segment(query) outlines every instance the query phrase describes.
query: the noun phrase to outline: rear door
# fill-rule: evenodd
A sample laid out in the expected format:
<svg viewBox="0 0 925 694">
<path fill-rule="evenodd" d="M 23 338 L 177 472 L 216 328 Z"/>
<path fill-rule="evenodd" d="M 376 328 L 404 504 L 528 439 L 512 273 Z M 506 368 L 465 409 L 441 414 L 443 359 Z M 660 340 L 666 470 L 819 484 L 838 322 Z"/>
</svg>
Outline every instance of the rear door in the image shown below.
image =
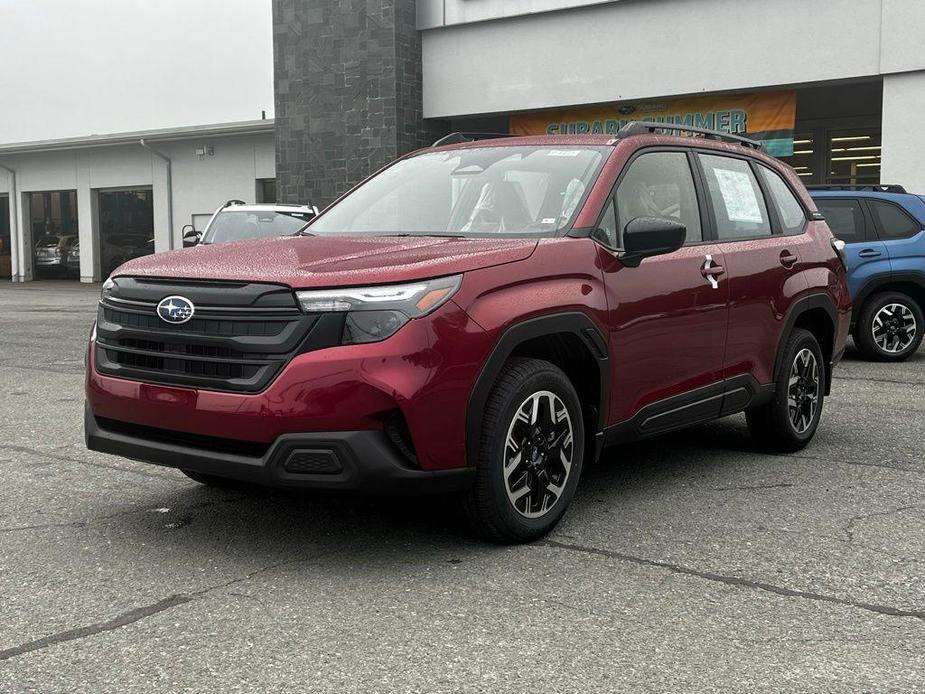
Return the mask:
<svg viewBox="0 0 925 694">
<path fill-rule="evenodd" d="M 889 253 L 886 245 L 878 237 L 873 227 L 871 216 L 867 207 L 860 198 L 842 197 L 813 197 L 834 236 L 845 242 L 845 250 L 848 269 L 848 285 L 852 297 L 856 297 L 863 286 L 873 278 L 889 276 L 891 270 Z"/>
<path fill-rule="evenodd" d="M 925 233 L 922 222 L 913 217 L 904 207 L 895 202 L 866 197 L 868 209 L 877 235 L 889 254 L 891 271 L 894 275 L 912 273 L 919 275 L 925 273 Z"/>
<path fill-rule="evenodd" d="M 701 151 L 698 157 L 709 201 L 716 241 L 724 256 L 730 294 L 729 325 L 724 366 L 727 389 L 736 393 L 724 407 L 734 409 L 733 404 L 741 404 L 737 398 L 747 399 L 749 386 L 770 383 L 783 319 L 793 299 L 809 285 L 801 273 L 812 260 L 811 242 L 804 232 L 808 218 L 796 198 L 788 214 L 789 231 L 786 235 L 767 181 L 775 180 L 775 187 L 789 188 L 777 174 L 767 168 L 770 179 L 759 171 L 765 167 L 745 156 Z"/>
</svg>

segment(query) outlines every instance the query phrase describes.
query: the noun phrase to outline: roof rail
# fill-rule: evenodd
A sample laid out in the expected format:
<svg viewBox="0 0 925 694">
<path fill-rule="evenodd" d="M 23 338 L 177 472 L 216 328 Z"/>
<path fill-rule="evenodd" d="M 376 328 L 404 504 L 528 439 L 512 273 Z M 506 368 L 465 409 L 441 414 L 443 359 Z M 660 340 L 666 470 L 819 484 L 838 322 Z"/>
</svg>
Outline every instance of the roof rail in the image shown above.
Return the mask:
<svg viewBox="0 0 925 694">
<path fill-rule="evenodd" d="M 806 186 L 809 190 L 850 191 L 864 191 L 907 194 L 907 190 L 902 185 L 894 184 L 811 184 Z"/>
<path fill-rule="evenodd" d="M 431 146 L 436 147 L 485 139 L 503 138 L 513 136 L 509 133 L 486 133 L 464 132 L 453 132 L 435 141 Z"/>
<path fill-rule="evenodd" d="M 763 144 L 755 140 L 741 136 L 721 131 L 687 125 L 646 121 L 632 121 L 622 127 L 617 134 L 620 138 L 636 135 L 655 133 L 662 130 L 696 133 L 710 139 L 738 144 L 758 150 L 764 150 Z"/>
</svg>

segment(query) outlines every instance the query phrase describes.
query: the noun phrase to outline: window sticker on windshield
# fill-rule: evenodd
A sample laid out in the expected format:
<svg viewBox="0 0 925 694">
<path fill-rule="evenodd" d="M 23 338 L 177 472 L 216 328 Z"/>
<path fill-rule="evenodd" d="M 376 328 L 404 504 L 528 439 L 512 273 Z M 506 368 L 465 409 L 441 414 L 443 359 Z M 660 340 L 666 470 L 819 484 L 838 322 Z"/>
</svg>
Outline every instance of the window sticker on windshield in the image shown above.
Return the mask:
<svg viewBox="0 0 925 694">
<path fill-rule="evenodd" d="M 552 224 L 556 223 L 556 218 L 552 217 L 550 218 L 544 218 L 541 220 L 541 224 Z"/>
<path fill-rule="evenodd" d="M 582 150 L 574 149 L 576 150 L 547 150 L 547 156 L 554 157 L 576 157 L 580 155 Z"/>
<path fill-rule="evenodd" d="M 728 219 L 737 222 L 762 223 L 763 219 L 755 192 L 748 174 L 744 172 L 716 168 L 714 172 L 722 195 Z"/>
</svg>

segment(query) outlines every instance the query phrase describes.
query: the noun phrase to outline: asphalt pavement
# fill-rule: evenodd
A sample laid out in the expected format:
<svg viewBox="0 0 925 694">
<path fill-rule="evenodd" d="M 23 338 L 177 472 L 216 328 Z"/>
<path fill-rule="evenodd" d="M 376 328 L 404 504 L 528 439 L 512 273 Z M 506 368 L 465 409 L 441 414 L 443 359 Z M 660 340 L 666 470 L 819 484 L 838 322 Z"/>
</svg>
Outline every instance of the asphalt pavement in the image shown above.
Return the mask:
<svg viewBox="0 0 925 694">
<path fill-rule="evenodd" d="M 86 451 L 82 439 L 83 355 L 99 288 L 62 281 L 0 287 L 0 692 L 696 692 L 925 691 L 925 349 L 900 365 L 867 363 L 851 352 L 839 368 L 819 432 L 810 447 L 794 455 L 767 455 L 752 447 L 741 415 L 648 442 L 607 450 L 601 463 L 586 472 L 569 513 L 548 539 L 528 546 L 496 547 L 475 540 L 441 499 L 392 500 L 204 488 L 176 471 Z"/>
</svg>

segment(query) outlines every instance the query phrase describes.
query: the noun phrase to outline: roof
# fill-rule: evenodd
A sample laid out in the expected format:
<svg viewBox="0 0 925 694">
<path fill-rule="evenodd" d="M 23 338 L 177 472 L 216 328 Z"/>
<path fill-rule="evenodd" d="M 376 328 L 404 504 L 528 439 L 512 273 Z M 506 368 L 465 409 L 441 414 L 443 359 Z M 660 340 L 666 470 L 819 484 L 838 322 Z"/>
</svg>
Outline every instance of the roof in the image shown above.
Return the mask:
<svg viewBox="0 0 925 694">
<path fill-rule="evenodd" d="M 277 211 L 300 212 L 313 212 L 312 206 L 305 204 L 281 203 L 246 203 L 242 204 L 233 204 L 223 206 L 220 211 L 266 211 L 270 210 Z"/>
<path fill-rule="evenodd" d="M 854 199 L 858 198 L 875 199 L 889 201 L 899 205 L 916 218 L 920 223 L 925 224 L 925 196 L 908 193 L 893 193 L 865 190 L 811 190 L 810 195 L 815 199 L 850 198 Z"/>
<path fill-rule="evenodd" d="M 275 121 L 271 119 L 255 120 L 135 131 L 106 134 L 95 134 L 84 136 L 67 138 L 0 144 L 0 155 L 73 149 L 91 148 L 129 144 L 137 144 L 142 138 L 147 142 L 170 141 L 216 136 L 230 136 L 266 133 L 274 133 Z"/>
</svg>

